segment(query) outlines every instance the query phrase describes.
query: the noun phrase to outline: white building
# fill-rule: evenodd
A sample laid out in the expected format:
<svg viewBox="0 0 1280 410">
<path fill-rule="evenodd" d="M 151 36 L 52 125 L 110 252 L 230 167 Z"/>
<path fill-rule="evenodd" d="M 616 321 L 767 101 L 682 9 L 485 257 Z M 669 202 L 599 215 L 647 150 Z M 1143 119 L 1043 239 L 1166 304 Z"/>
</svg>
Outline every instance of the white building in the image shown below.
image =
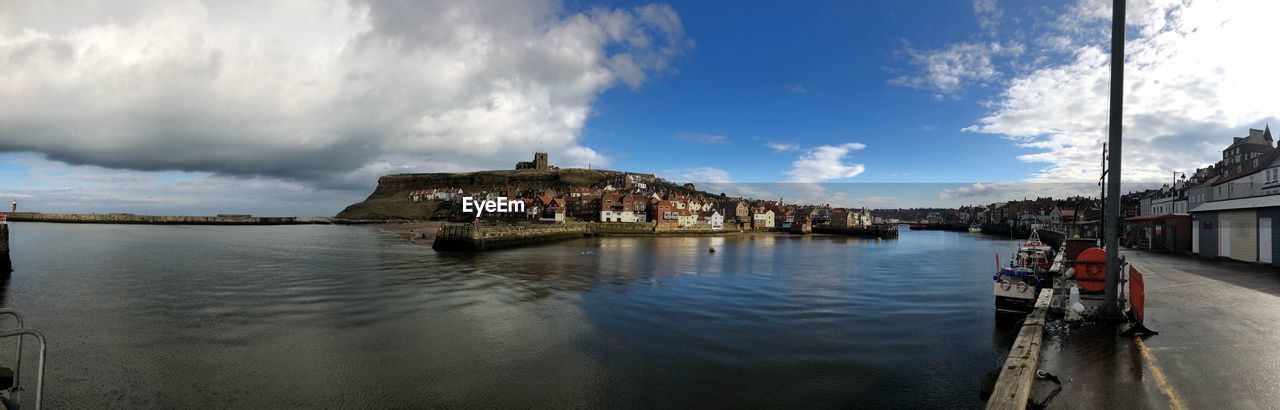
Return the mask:
<svg viewBox="0 0 1280 410">
<path fill-rule="evenodd" d="M 712 230 L 719 230 L 723 229 L 724 223 L 724 216 L 717 210 L 712 213 L 708 218 L 708 222 Z"/>
</svg>

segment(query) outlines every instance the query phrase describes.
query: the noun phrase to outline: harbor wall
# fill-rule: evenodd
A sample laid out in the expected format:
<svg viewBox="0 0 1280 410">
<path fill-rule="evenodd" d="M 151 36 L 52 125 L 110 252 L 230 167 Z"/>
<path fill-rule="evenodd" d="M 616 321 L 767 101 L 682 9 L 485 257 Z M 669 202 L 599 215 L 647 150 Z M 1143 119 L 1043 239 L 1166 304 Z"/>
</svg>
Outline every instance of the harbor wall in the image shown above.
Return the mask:
<svg viewBox="0 0 1280 410">
<path fill-rule="evenodd" d="M 10 256 L 9 237 L 8 225 L 0 223 L 0 274 L 6 274 L 12 270 L 12 264 Z"/>
<path fill-rule="evenodd" d="M 645 236 L 654 234 L 654 224 L 651 222 L 644 222 L 624 223 L 613 222 L 609 223 L 595 223 L 594 233 L 603 236 Z"/>
<path fill-rule="evenodd" d="M 812 233 L 864 237 L 887 238 L 894 238 L 898 237 L 898 229 L 877 227 L 863 228 L 854 227 L 850 228 L 824 227 L 813 227 Z"/>
<path fill-rule="evenodd" d="M 185 225 L 278 225 L 301 224 L 327 224 L 333 222 L 328 218 L 270 217 L 256 217 L 248 215 L 234 215 L 228 214 L 213 216 L 176 216 L 142 215 L 127 213 L 89 214 L 45 213 L 31 212 L 17 212 L 7 214 L 8 220 L 16 222 L 82 223 L 115 224 L 162 224 Z"/>
<path fill-rule="evenodd" d="M 592 234 L 592 223 L 566 223 L 526 226 L 492 226 L 460 225 L 444 226 L 440 228 L 433 243 L 433 250 L 485 250 L 543 243 L 566 239 L 580 238 Z"/>
</svg>

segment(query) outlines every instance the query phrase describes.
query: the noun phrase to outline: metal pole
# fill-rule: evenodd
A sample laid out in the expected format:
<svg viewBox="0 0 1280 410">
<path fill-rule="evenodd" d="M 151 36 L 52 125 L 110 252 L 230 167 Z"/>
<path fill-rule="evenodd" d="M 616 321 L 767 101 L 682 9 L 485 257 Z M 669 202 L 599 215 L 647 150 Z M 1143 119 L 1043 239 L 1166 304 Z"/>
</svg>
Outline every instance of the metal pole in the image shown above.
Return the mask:
<svg viewBox="0 0 1280 410">
<path fill-rule="evenodd" d="M 1125 31 L 1125 0 L 1113 0 L 1113 14 L 1111 46 L 1110 112 L 1109 129 L 1109 157 L 1106 211 L 1108 228 L 1106 234 L 1106 263 L 1104 316 L 1115 317 L 1119 315 L 1117 303 L 1117 289 L 1120 273 L 1119 248 L 1119 238 L 1123 222 L 1121 211 L 1121 182 L 1123 106 L 1123 74 Z"/>
</svg>

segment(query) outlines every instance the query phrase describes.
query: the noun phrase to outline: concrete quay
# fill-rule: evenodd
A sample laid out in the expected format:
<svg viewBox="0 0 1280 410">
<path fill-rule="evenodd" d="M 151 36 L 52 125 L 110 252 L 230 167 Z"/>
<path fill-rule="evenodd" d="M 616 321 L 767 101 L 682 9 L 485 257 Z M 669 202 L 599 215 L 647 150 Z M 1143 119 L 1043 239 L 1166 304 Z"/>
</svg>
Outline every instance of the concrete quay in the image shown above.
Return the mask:
<svg viewBox="0 0 1280 410">
<path fill-rule="evenodd" d="M 1144 409 L 1187 408 L 1280 409 L 1280 329 L 1280 269 L 1269 266 L 1184 255 L 1124 250 L 1121 255 L 1145 271 L 1146 326 L 1160 334 L 1136 339 L 1119 334 L 1128 325 L 1107 323 L 1067 324 L 1059 321 L 1048 325 L 1038 367 L 1060 378 L 1063 390 L 1047 406 L 1051 408 L 1127 408 Z M 1045 381 L 1037 381 L 1031 395 L 1032 402 L 1045 398 L 1055 386 Z"/>
</svg>

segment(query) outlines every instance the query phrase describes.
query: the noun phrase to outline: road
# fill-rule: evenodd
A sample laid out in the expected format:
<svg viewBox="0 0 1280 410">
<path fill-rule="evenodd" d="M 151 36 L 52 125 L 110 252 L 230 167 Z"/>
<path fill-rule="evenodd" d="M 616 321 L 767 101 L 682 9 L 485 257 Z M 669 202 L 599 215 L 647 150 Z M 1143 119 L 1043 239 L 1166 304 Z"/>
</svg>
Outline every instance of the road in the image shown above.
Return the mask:
<svg viewBox="0 0 1280 410">
<path fill-rule="evenodd" d="M 1280 268 L 1197 257 L 1125 250 L 1124 257 L 1137 264 L 1146 272 L 1147 326 L 1161 333 L 1140 340 L 1117 335 L 1122 326 L 1099 324 L 1049 327 L 1042 353 L 1041 368 L 1062 378 L 1063 391 L 1048 404 L 1054 408 L 1113 408 L 1280 409 Z M 1043 400 L 1054 386 L 1050 382 L 1038 382 L 1032 400 Z"/>
</svg>

